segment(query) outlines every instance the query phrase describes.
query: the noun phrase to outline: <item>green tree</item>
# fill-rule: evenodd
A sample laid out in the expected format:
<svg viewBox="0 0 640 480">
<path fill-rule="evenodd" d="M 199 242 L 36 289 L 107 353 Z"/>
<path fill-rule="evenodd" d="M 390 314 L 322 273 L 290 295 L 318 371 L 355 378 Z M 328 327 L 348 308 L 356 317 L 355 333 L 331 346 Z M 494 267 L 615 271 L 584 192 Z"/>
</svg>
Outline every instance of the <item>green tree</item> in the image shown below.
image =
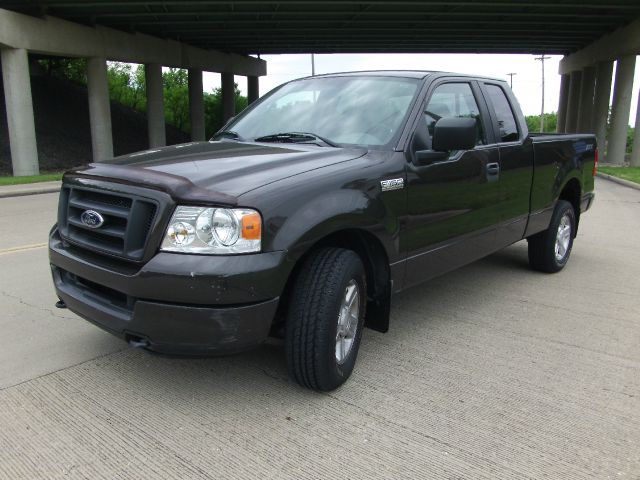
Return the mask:
<svg viewBox="0 0 640 480">
<path fill-rule="evenodd" d="M 547 113 L 544 116 L 544 132 L 548 133 L 552 133 L 556 131 L 557 125 L 557 112 Z M 540 115 L 532 115 L 530 116 L 526 116 L 525 119 L 530 133 L 535 133 L 540 132 Z"/>
</svg>

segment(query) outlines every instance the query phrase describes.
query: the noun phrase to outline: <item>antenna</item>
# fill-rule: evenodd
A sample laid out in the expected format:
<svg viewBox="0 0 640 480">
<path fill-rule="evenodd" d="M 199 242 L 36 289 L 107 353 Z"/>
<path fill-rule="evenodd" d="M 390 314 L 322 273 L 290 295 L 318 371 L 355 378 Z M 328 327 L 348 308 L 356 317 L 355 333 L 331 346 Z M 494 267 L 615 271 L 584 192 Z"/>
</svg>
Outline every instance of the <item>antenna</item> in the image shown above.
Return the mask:
<svg viewBox="0 0 640 480">
<path fill-rule="evenodd" d="M 541 105 L 540 128 L 540 133 L 544 133 L 544 116 L 545 94 L 545 76 L 544 61 L 551 58 L 550 56 L 545 56 L 544 54 L 539 57 L 535 57 L 535 60 L 541 61 L 542 79 L 542 100 Z"/>
</svg>

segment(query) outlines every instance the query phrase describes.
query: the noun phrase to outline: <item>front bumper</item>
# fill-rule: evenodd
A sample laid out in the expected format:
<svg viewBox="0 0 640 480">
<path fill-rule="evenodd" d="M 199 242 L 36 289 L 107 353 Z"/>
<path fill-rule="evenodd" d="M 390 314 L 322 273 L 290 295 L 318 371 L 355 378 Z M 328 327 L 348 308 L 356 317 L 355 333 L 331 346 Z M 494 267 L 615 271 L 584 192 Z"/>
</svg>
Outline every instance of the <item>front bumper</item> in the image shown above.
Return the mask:
<svg viewBox="0 0 640 480">
<path fill-rule="evenodd" d="M 111 333 L 127 340 L 142 341 L 150 350 L 173 354 L 218 354 L 244 350 L 259 344 L 268 337 L 282 292 L 290 269 L 284 252 L 273 252 L 229 257 L 159 253 L 140 268 L 96 256 L 65 243 L 54 228 L 50 236 L 49 253 L 55 291 L 71 311 Z"/>
</svg>

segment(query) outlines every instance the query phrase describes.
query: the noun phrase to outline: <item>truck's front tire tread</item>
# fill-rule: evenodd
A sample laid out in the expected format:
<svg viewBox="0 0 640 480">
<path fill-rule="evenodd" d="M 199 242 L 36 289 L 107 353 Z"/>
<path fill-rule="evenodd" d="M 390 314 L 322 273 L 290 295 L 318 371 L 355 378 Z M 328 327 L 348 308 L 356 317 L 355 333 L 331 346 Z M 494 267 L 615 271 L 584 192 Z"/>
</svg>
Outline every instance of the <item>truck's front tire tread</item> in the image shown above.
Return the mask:
<svg viewBox="0 0 640 480">
<path fill-rule="evenodd" d="M 345 382 L 353 369 L 361 337 L 366 299 L 366 286 L 364 268 L 358 255 L 354 251 L 338 248 L 323 248 L 311 253 L 300 269 L 292 289 L 287 317 L 286 340 L 287 364 L 290 376 L 299 384 L 310 389 L 321 391 L 333 390 Z M 360 320 L 355 341 L 347 359 L 341 366 L 335 360 L 335 342 L 338 314 L 345 285 L 353 278 L 359 283 L 361 294 Z"/>
</svg>

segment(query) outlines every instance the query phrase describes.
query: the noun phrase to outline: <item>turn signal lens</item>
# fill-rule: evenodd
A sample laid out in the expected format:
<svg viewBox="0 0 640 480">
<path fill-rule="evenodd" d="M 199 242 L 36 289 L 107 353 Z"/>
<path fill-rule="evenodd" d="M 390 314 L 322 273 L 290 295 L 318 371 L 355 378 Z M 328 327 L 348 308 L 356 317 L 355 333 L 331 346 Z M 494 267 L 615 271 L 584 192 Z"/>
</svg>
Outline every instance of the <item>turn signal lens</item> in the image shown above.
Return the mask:
<svg viewBox="0 0 640 480">
<path fill-rule="evenodd" d="M 256 212 L 244 215 L 241 220 L 241 235 L 243 239 L 250 240 L 261 240 L 261 216 Z"/>
<path fill-rule="evenodd" d="M 593 172 L 592 173 L 594 177 L 596 176 L 598 167 L 599 157 L 599 152 L 597 148 L 595 150 L 595 157 L 594 161 Z"/>
</svg>

